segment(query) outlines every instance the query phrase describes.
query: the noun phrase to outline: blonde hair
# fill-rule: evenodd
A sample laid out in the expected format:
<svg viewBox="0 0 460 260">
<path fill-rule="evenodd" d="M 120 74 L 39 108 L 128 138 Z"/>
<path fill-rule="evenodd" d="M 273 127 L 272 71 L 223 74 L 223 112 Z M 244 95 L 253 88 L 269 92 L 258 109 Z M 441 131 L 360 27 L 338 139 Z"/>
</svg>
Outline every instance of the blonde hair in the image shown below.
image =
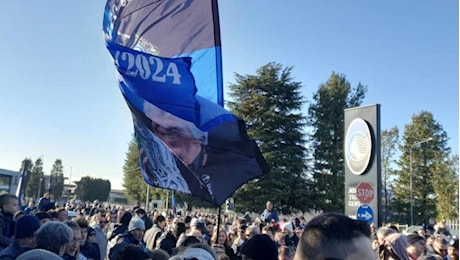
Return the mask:
<svg viewBox="0 0 460 260">
<path fill-rule="evenodd" d="M 228 237 L 227 232 L 225 228 L 226 227 L 220 226 L 217 230 L 217 225 L 214 229 L 213 234 L 211 238 L 211 244 L 218 244 L 218 239 L 219 233 L 223 232 L 225 235 L 224 247 L 225 246 L 230 247 L 230 243 Z M 218 229 L 218 233 L 217 231 Z"/>
</svg>

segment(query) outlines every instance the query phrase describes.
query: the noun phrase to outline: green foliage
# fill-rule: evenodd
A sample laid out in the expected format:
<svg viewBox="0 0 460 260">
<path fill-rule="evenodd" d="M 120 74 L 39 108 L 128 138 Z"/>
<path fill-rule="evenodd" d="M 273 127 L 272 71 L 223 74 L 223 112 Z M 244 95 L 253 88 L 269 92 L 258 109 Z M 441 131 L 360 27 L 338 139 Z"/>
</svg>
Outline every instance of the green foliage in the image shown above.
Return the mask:
<svg viewBox="0 0 460 260">
<path fill-rule="evenodd" d="M 133 137 L 129 145 L 128 150 L 123 168 L 124 177 L 123 178 L 123 186 L 126 190 L 129 198 L 136 201 L 143 204 L 146 200 L 147 194 L 147 185 L 144 180 L 141 171 L 139 163 L 139 152 L 137 144 L 135 138 Z M 154 199 L 158 199 L 165 200 L 167 197 L 167 191 L 159 188 L 150 187 L 149 192 L 149 197 L 152 201 Z"/>
<path fill-rule="evenodd" d="M 79 197 L 83 201 L 95 201 L 93 200 L 107 201 L 111 189 L 111 185 L 110 181 L 98 178 L 92 178 L 87 176 L 81 178 L 80 181 L 76 182 L 77 188 L 76 192 Z"/>
<path fill-rule="evenodd" d="M 62 160 L 60 159 L 56 159 L 52 167 L 52 169 L 50 175 L 50 194 L 52 194 L 56 200 L 60 198 L 62 195 L 64 188 L 64 178 Z"/>
<path fill-rule="evenodd" d="M 414 224 L 426 222 L 429 217 L 434 217 L 441 214 L 447 218 L 451 218 L 455 217 L 451 210 L 447 210 L 453 202 L 452 195 L 458 192 L 458 188 L 455 186 L 458 181 L 458 172 L 449 157 L 450 149 L 447 145 L 448 138 L 446 133 L 430 112 L 423 111 L 418 114 L 413 116 L 411 124 L 406 125 L 403 137 L 403 144 L 400 144 L 401 156 L 398 161 L 399 169 L 397 177 L 392 187 L 395 197 L 392 206 L 399 215 L 396 220 L 402 223 L 410 223 L 410 180 L 412 175 L 412 186 L 414 217 Z"/>
<path fill-rule="evenodd" d="M 308 211 L 310 207 L 310 201 L 305 176 L 306 169 L 305 158 L 305 144 L 304 135 L 302 131 L 305 124 L 305 118 L 301 115 L 300 110 L 304 101 L 300 93 L 301 83 L 293 81 L 291 75 L 291 67 L 283 68 L 281 64 L 275 63 L 270 63 L 259 68 L 256 75 L 245 75 L 235 74 L 236 83 L 229 86 L 233 100 L 227 104 L 235 115 L 243 119 L 247 123 L 248 135 L 256 140 L 264 157 L 271 168 L 271 172 L 242 186 L 235 194 L 235 210 L 261 212 L 264 208 L 267 200 L 271 200 L 278 209 L 285 213 L 296 211 Z"/>
<path fill-rule="evenodd" d="M 315 199 L 314 209 L 318 211 L 333 212 L 344 212 L 344 161 L 343 157 L 344 127 L 344 109 L 359 106 L 364 98 L 367 88 L 359 83 L 356 88 L 352 88 L 350 84 L 346 79 L 345 75 L 340 75 L 333 72 L 327 82 L 319 86 L 318 90 L 313 97 L 313 101 L 310 105 L 308 111 L 308 124 L 312 129 L 310 136 L 310 149 L 312 152 L 312 176 L 311 191 Z"/>
<path fill-rule="evenodd" d="M 396 126 L 388 130 L 383 130 L 381 133 L 381 155 L 382 177 L 383 197 L 382 202 L 383 208 L 382 206 L 383 220 L 385 222 L 389 222 L 389 218 L 391 210 L 389 208 L 389 204 L 390 196 L 389 187 L 388 183 L 394 178 L 395 172 L 393 165 L 394 165 L 394 156 L 397 150 L 397 146 L 399 141 L 399 130 Z"/>
<path fill-rule="evenodd" d="M 26 197 L 39 198 L 45 190 L 45 187 L 43 179 L 44 174 L 43 169 L 43 162 L 41 158 L 37 158 L 30 172 L 29 180 L 28 180 L 26 188 Z"/>
<path fill-rule="evenodd" d="M 432 179 L 433 186 L 436 196 L 435 200 L 436 202 L 437 220 L 439 221 L 445 219 L 451 220 L 454 219 L 458 219 L 459 206 L 459 195 L 458 174 L 458 170 L 459 160 L 458 155 L 447 158 L 439 158 L 439 162 L 433 166 L 433 181 Z"/>
</svg>

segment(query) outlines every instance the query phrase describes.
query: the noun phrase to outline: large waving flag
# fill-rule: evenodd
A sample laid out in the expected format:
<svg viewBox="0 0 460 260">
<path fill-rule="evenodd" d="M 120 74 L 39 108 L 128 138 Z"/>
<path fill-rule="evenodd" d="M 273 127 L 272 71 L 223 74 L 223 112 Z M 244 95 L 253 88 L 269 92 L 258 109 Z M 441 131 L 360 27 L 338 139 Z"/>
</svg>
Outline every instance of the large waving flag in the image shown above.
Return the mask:
<svg viewBox="0 0 460 260">
<path fill-rule="evenodd" d="M 247 137 L 244 123 L 223 108 L 223 96 L 220 35 L 218 19 L 217 0 L 108 0 L 105 9 L 103 27 L 106 43 L 117 70 L 120 89 L 133 115 L 135 135 L 140 151 L 140 163 L 144 180 L 150 185 L 190 194 L 220 205 L 240 186 L 249 180 L 257 177 L 268 171 L 268 167 L 255 142 Z"/>
</svg>

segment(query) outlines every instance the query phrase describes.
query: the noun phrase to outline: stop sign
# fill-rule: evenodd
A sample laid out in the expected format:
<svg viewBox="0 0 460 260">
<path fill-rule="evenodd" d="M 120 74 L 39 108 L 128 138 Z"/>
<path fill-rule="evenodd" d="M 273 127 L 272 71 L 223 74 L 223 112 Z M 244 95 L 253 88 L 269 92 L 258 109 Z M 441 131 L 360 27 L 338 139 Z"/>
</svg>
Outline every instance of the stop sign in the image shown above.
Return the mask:
<svg viewBox="0 0 460 260">
<path fill-rule="evenodd" d="M 368 183 L 362 182 L 364 183 L 360 183 L 356 188 L 357 197 L 360 202 L 364 204 L 369 204 L 374 198 L 374 190 L 372 186 Z"/>
</svg>

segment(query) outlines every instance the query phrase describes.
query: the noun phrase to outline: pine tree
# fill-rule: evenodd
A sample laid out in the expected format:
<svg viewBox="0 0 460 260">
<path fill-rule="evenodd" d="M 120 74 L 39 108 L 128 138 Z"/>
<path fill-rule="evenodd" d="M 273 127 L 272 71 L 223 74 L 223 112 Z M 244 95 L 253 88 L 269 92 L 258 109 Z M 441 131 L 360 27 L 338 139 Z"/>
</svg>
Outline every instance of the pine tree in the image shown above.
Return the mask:
<svg viewBox="0 0 460 260">
<path fill-rule="evenodd" d="M 267 200 L 271 200 L 278 209 L 285 213 L 298 210 L 305 211 L 309 210 L 310 201 L 305 178 L 306 167 L 305 158 L 305 143 L 303 129 L 306 118 L 299 112 L 304 101 L 300 93 L 301 83 L 293 81 L 291 75 L 292 67 L 283 68 L 281 64 L 275 63 L 270 63 L 258 69 L 256 75 L 245 75 L 235 74 L 236 83 L 229 86 L 233 100 L 227 103 L 234 114 L 246 122 L 249 136 L 256 140 L 264 157 L 271 168 L 271 173 L 244 185 L 235 193 L 235 205 L 237 210 L 262 212 Z"/>
<path fill-rule="evenodd" d="M 320 85 L 318 90 L 313 97 L 313 101 L 310 105 L 308 111 L 308 126 L 312 127 L 312 132 L 310 136 L 310 150 L 312 153 L 312 180 L 311 189 L 315 199 L 314 209 L 319 211 L 332 212 L 344 212 L 344 161 L 343 157 L 344 127 L 344 109 L 359 106 L 364 98 L 367 88 L 359 83 L 356 88 L 352 88 L 345 76 L 333 72 L 327 82 Z"/>
<path fill-rule="evenodd" d="M 381 133 L 381 154 L 382 176 L 382 187 L 383 185 L 382 208 L 383 218 L 384 222 L 388 222 L 391 212 L 389 203 L 391 196 L 390 197 L 391 192 L 389 183 L 393 180 L 395 175 L 394 162 L 394 156 L 396 152 L 398 147 L 399 137 L 399 130 L 396 126 L 388 130 L 383 130 Z"/>
<path fill-rule="evenodd" d="M 50 195 L 51 193 L 54 197 L 56 201 L 57 200 L 62 196 L 64 188 L 64 178 L 62 160 L 60 159 L 56 159 L 52 167 L 52 169 L 50 175 Z"/>
<path fill-rule="evenodd" d="M 399 214 L 398 222 L 403 223 L 411 223 L 411 193 L 412 191 L 413 219 L 414 224 L 426 222 L 429 217 L 436 217 L 438 213 L 447 214 L 445 210 L 446 206 L 441 204 L 452 203 L 451 197 L 449 193 L 454 193 L 459 191 L 451 190 L 456 187 L 446 184 L 458 181 L 455 170 L 449 162 L 450 156 L 450 149 L 447 145 L 448 137 L 446 132 L 438 122 L 434 118 L 432 113 L 423 111 L 412 117 L 412 122 L 405 126 L 403 137 L 403 144 L 399 146 L 402 153 L 398 163 L 400 169 L 393 187 L 395 194 L 395 198 L 393 203 L 394 207 Z M 438 208 L 442 210 L 439 213 Z"/>
<path fill-rule="evenodd" d="M 41 158 L 37 158 L 39 159 L 36 159 L 34 164 L 30 172 L 30 174 L 28 182 L 26 188 L 26 196 L 29 197 L 36 198 L 40 198 L 42 194 L 45 190 L 43 179 L 44 174 L 43 169 L 43 162 Z"/>
</svg>

